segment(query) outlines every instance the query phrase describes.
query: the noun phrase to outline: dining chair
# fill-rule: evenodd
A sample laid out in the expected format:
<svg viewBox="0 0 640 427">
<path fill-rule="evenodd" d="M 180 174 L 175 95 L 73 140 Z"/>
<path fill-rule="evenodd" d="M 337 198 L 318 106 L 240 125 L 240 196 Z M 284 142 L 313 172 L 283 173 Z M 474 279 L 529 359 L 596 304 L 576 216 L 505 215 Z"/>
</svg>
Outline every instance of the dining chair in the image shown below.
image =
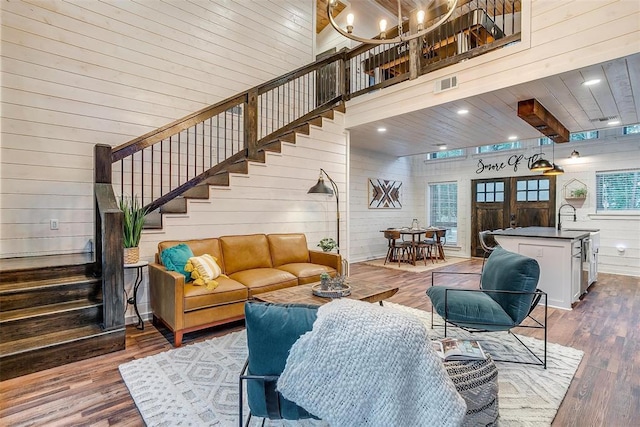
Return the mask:
<svg viewBox="0 0 640 427">
<path fill-rule="evenodd" d="M 425 233 L 425 238 L 418 242 L 416 246 L 417 256 L 419 257 L 421 256 L 424 261 L 425 267 L 427 258 L 431 259 L 432 263 L 434 262 L 433 250 L 436 244 L 435 235 L 435 230 L 427 230 Z"/>
<path fill-rule="evenodd" d="M 399 267 L 402 260 L 407 255 L 407 251 L 411 243 L 407 242 L 401 241 L 401 235 L 399 230 L 393 229 L 389 229 L 384 231 L 384 236 L 388 241 L 388 249 L 386 257 L 384 263 L 385 266 L 388 261 L 393 261 L 397 260 Z"/>
<path fill-rule="evenodd" d="M 446 229 L 439 229 L 435 231 L 436 237 L 436 242 L 435 246 L 436 252 L 436 259 L 442 259 L 444 262 L 445 260 L 444 246 L 446 243 Z"/>
</svg>

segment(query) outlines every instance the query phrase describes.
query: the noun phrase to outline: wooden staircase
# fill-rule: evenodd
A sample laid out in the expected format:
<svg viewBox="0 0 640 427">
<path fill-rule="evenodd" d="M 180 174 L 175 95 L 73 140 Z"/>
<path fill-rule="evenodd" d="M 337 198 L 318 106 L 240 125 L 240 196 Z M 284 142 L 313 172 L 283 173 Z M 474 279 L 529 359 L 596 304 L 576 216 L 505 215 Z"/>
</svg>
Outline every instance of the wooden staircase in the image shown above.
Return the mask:
<svg viewBox="0 0 640 427">
<path fill-rule="evenodd" d="M 78 255 L 79 263 L 60 265 L 51 265 L 51 261 L 70 256 L 54 257 L 37 257 L 20 259 L 21 266 L 12 265 L 12 260 L 1 260 L 0 269 L 0 380 L 5 380 L 61 365 L 124 349 L 125 345 L 125 328 L 106 331 L 101 327 L 103 308 L 101 279 L 94 274 L 95 263 L 83 261 L 87 255 Z"/>
<path fill-rule="evenodd" d="M 295 144 L 297 134 L 309 135 L 311 126 L 322 127 L 323 118 L 333 120 L 336 111 L 345 113 L 345 103 L 340 103 L 332 109 L 322 112 L 308 119 L 305 123 L 294 128 L 272 136 L 267 141 L 261 141 L 257 156 L 250 158 L 247 153 L 225 164 L 211 177 L 186 191 L 182 195 L 175 198 L 156 210 L 146 215 L 144 229 L 163 229 L 163 214 L 184 214 L 188 212 L 188 200 L 206 200 L 210 198 L 209 186 L 219 186 L 228 187 L 230 183 L 230 174 L 249 174 L 249 162 L 266 163 L 266 152 L 278 153 L 282 152 L 282 142 Z"/>
<path fill-rule="evenodd" d="M 102 285 L 95 263 L 84 255 L 79 255 L 80 259 L 68 259 L 72 256 L 22 258 L 15 260 L 0 260 L 0 381 L 9 379 L 61 365 L 124 349 L 126 336 L 124 327 L 106 331 L 102 328 L 103 306 Z M 245 152 L 220 166 L 212 176 L 194 186 L 156 211 L 148 214 L 145 228 L 162 228 L 162 214 L 187 213 L 188 199 L 209 199 L 209 186 L 230 186 L 230 174 L 248 174 L 250 162 L 265 163 L 267 152 L 281 153 L 283 142 L 295 144 L 298 134 L 309 135 L 311 126 L 321 127 L 324 119 L 334 119 L 334 111 L 345 112 L 344 102 L 310 118 L 303 124 L 270 136 L 268 140 L 262 142 L 256 156 L 251 157 Z"/>
</svg>

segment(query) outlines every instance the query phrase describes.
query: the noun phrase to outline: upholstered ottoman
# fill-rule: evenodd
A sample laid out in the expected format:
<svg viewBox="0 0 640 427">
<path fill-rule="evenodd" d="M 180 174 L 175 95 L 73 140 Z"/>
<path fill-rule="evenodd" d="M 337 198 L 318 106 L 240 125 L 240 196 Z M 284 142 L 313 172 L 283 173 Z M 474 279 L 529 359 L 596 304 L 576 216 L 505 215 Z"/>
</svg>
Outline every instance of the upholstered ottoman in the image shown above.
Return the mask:
<svg viewBox="0 0 640 427">
<path fill-rule="evenodd" d="M 498 384 L 497 379 L 498 373 L 496 365 L 487 353 L 487 360 L 461 361 L 452 361 L 444 362 L 445 367 L 457 390 L 464 399 L 467 405 L 467 411 L 463 421 L 463 426 L 495 426 L 499 415 L 498 400 Z"/>
</svg>

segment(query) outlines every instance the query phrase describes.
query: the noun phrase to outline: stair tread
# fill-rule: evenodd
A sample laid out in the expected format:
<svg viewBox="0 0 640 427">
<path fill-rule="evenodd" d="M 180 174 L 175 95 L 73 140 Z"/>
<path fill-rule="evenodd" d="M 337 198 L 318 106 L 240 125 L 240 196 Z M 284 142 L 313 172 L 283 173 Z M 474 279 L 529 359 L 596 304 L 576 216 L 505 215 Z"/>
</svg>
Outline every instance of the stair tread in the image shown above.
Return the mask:
<svg viewBox="0 0 640 427">
<path fill-rule="evenodd" d="M 78 340 L 84 338 L 89 338 L 98 335 L 113 332 L 111 331 L 103 331 L 99 325 L 89 325 L 86 326 L 60 331 L 50 333 L 18 340 L 0 343 L 0 356 L 7 356 L 17 354 L 36 349 Z"/>
<path fill-rule="evenodd" d="M 93 302 L 85 299 L 83 300 L 77 300 L 58 303 L 33 307 L 18 309 L 5 312 L 0 312 L 0 322 L 12 321 L 50 314 L 98 306 L 103 304 L 100 302 Z"/>
<path fill-rule="evenodd" d="M 71 275 L 63 277 L 46 279 L 40 279 L 23 281 L 0 283 L 0 294 L 5 293 L 9 293 L 17 291 L 21 291 L 37 289 L 43 289 L 45 288 L 68 284 L 68 285 L 92 282 L 98 282 L 100 278 L 84 275 Z"/>
</svg>

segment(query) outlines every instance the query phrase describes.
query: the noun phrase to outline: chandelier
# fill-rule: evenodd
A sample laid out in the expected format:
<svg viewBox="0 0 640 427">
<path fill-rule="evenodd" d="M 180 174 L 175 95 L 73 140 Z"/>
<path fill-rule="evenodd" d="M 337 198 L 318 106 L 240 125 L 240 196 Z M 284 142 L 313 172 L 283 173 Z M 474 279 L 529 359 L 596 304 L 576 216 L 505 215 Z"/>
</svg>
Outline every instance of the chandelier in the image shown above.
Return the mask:
<svg viewBox="0 0 640 427">
<path fill-rule="evenodd" d="M 397 36 L 393 38 L 387 39 L 387 19 L 381 19 L 378 26 L 380 31 L 378 38 L 367 38 L 358 36 L 353 33 L 355 18 L 353 13 L 347 14 L 347 23 L 346 30 L 342 29 L 334 20 L 332 12 L 334 7 L 338 4 L 338 0 L 329 0 L 327 3 L 327 12 L 328 18 L 333 28 L 345 37 L 362 43 L 371 44 L 388 44 L 404 42 L 421 37 L 432 31 L 447 21 L 452 14 L 459 0 L 447 0 L 448 7 L 447 11 L 439 20 L 426 28 L 424 28 L 425 20 L 425 11 L 421 9 L 416 12 L 416 19 L 417 27 L 416 32 L 404 34 L 403 27 L 404 22 L 402 17 L 401 0 L 397 0 L 398 10 L 397 17 L 398 21 L 397 28 Z"/>
</svg>

